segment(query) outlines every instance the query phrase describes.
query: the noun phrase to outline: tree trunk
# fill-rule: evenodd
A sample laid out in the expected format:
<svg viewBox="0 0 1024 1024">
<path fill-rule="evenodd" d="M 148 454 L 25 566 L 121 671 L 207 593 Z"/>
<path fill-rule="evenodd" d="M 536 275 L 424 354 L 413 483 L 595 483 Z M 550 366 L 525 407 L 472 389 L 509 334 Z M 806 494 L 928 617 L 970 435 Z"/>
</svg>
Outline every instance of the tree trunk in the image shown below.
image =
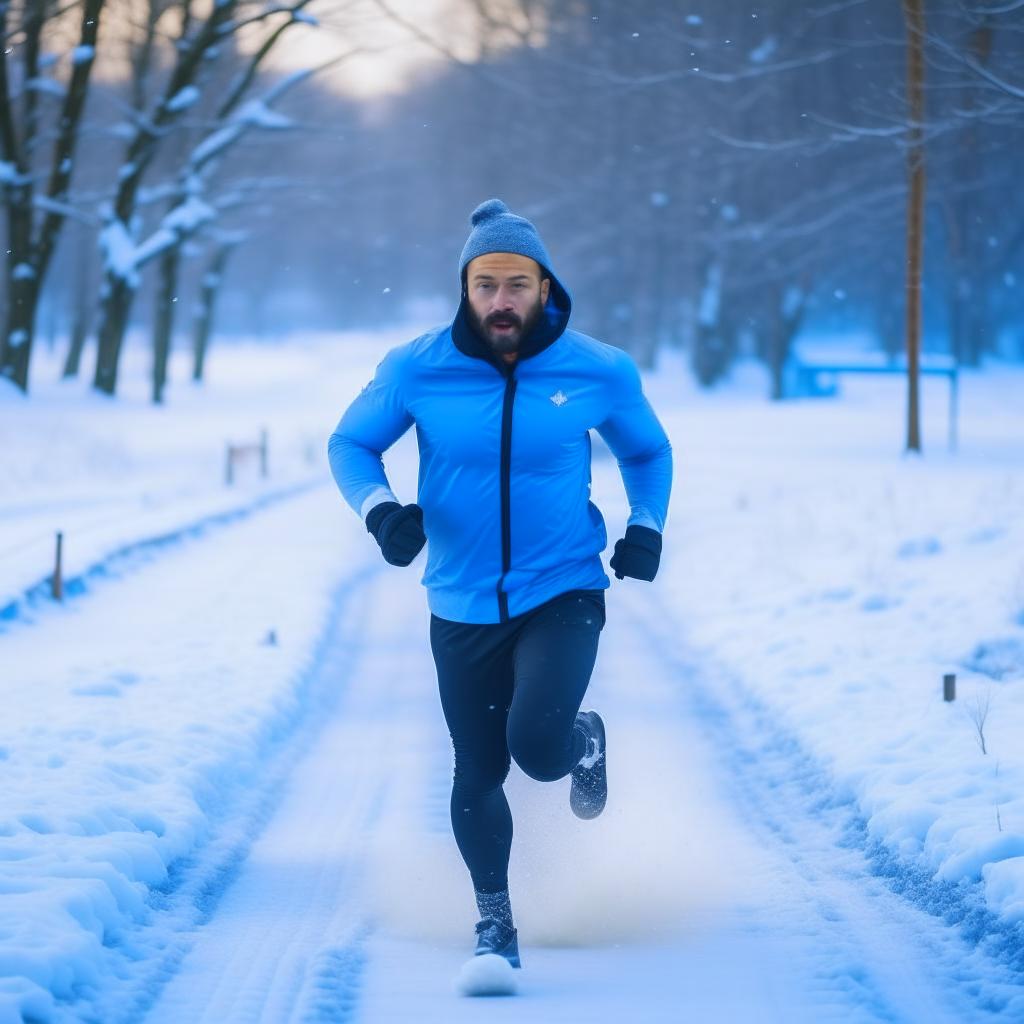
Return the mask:
<svg viewBox="0 0 1024 1024">
<path fill-rule="evenodd" d="M 79 373 L 81 358 L 88 335 L 89 325 L 88 311 L 80 305 L 77 305 L 72 322 L 70 343 L 63 370 L 64 379 L 77 377 Z"/>
<path fill-rule="evenodd" d="M 91 240 L 84 232 L 78 231 L 76 239 L 75 277 L 72 298 L 73 307 L 70 312 L 71 332 L 70 342 L 63 370 L 63 378 L 73 378 L 79 375 L 81 358 L 91 325 L 92 313 L 90 285 L 89 261 L 92 253 Z"/>
<path fill-rule="evenodd" d="M 8 379 L 24 392 L 28 391 L 28 377 L 38 295 L 34 278 L 18 279 L 8 276 L 8 294 L 12 296 L 7 313 L 0 359 L 0 375 Z"/>
<path fill-rule="evenodd" d="M 699 301 L 694 346 L 691 356 L 691 366 L 695 376 L 702 387 L 710 387 L 726 374 L 732 359 L 732 342 L 722 315 L 722 267 L 718 258 L 712 258 L 707 265 L 704 277 L 704 286 Z"/>
<path fill-rule="evenodd" d="M 98 338 L 98 347 L 93 386 L 101 392 L 113 396 L 116 391 L 120 354 L 134 295 L 134 286 L 127 281 L 107 271 L 101 306 L 101 325 Z"/>
<path fill-rule="evenodd" d="M 24 89 L 21 131 L 17 129 L 8 79 L 7 53 L 9 3 L 0 2 L 0 36 L 6 41 L 0 57 L 0 157 L 15 168 L 19 180 L 4 186 L 4 198 L 8 214 L 7 311 L 0 343 L 0 374 L 26 392 L 39 295 L 65 217 L 57 207 L 44 214 L 38 233 L 34 233 L 34 154 L 41 141 L 36 90 Z M 78 53 L 57 121 L 57 133 L 45 194 L 48 199 L 66 202 L 81 117 L 88 89 L 103 0 L 86 0 L 82 8 Z M 26 80 L 38 77 L 41 35 L 50 12 L 40 0 L 27 4 L 21 28 Z"/>
<path fill-rule="evenodd" d="M 223 278 L 223 272 L 233 244 L 222 244 L 217 250 L 208 269 L 203 277 L 198 311 L 195 324 L 193 380 L 197 382 L 202 381 L 207 350 L 212 328 L 215 305 Z"/>
<path fill-rule="evenodd" d="M 777 306 L 777 318 L 771 326 L 766 355 L 771 376 L 771 400 L 778 401 L 785 399 L 784 372 L 792 347 L 793 341 L 799 330 L 805 313 L 808 291 L 807 284 L 790 284 L 784 289 Z"/>
<path fill-rule="evenodd" d="M 907 230 L 906 275 L 906 333 L 908 386 L 906 447 L 908 451 L 921 452 L 919 378 L 919 369 L 921 322 L 921 286 L 923 239 L 923 213 L 925 188 L 923 134 L 924 96 L 923 90 L 924 78 L 923 43 L 924 25 L 923 0 L 902 0 L 908 35 L 908 62 L 907 85 L 909 114 L 907 160 L 909 184 Z"/>
<path fill-rule="evenodd" d="M 175 304 L 177 295 L 180 260 L 180 247 L 174 244 L 163 255 L 160 260 L 160 281 L 156 304 L 152 390 L 152 399 L 154 403 L 162 403 L 167 376 L 167 368 L 173 333 Z"/>
<path fill-rule="evenodd" d="M 0 340 L 0 375 L 8 379 L 23 391 L 28 390 L 28 372 L 34 335 L 35 313 L 38 299 L 37 270 L 32 257 L 31 226 L 31 188 L 26 182 L 7 188 L 8 231 L 9 247 L 6 263 L 6 289 L 8 300 L 3 336 Z"/>
</svg>

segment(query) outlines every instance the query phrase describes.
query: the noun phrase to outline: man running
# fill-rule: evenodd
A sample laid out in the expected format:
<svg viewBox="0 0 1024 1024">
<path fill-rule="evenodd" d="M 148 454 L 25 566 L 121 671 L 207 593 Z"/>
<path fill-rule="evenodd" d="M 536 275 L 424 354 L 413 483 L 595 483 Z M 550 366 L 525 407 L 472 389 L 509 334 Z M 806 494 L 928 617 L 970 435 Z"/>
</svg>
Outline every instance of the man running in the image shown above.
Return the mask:
<svg viewBox="0 0 1024 1024">
<path fill-rule="evenodd" d="M 658 569 L 672 473 L 670 442 L 642 392 L 638 371 L 627 353 L 567 328 L 572 303 L 533 224 L 494 198 L 477 207 L 459 265 L 463 293 L 455 320 L 387 353 L 370 382 L 345 412 L 328 443 L 330 466 L 343 496 L 364 520 L 390 565 L 407 566 L 427 542 L 426 585 L 430 612 L 430 637 L 442 705 L 456 755 L 450 813 L 456 842 L 472 878 L 479 912 L 476 954 L 497 953 L 518 968 L 519 952 L 506 879 L 514 823 L 502 788 L 513 758 L 526 775 L 544 782 L 572 775 L 570 805 L 577 817 L 596 818 L 607 797 L 605 727 L 597 711 L 579 711 L 594 666 L 609 582 L 599 558 L 608 541 L 602 515 L 590 499 L 591 428 L 597 430 L 617 459 L 631 510 L 624 538 L 616 542 L 610 565 L 616 577 L 652 581 Z M 381 455 L 414 424 L 420 457 L 417 503 L 402 505 L 388 486 Z"/>
</svg>

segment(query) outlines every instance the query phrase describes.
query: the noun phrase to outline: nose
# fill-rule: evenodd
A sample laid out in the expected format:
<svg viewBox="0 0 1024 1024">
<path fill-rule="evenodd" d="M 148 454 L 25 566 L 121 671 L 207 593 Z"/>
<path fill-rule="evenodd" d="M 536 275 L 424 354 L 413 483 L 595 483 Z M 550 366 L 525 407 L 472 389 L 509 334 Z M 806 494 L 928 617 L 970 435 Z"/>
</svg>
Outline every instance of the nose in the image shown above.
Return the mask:
<svg viewBox="0 0 1024 1024">
<path fill-rule="evenodd" d="M 512 291 L 503 287 L 499 287 L 495 296 L 493 303 L 493 307 L 495 311 L 506 310 L 510 310 L 514 308 L 514 304 L 512 300 Z"/>
</svg>

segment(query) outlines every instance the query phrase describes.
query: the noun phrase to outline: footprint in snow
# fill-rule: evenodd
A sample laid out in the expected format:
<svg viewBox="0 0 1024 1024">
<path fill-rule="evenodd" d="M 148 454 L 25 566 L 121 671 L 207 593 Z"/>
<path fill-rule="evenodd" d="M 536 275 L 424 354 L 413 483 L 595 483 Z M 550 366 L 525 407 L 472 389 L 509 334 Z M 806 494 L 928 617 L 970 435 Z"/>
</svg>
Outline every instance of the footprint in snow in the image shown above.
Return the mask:
<svg viewBox="0 0 1024 1024">
<path fill-rule="evenodd" d="M 897 549 L 897 557 L 904 559 L 928 557 L 941 553 L 942 545 L 936 537 L 930 537 L 917 538 L 906 541 Z"/>
</svg>

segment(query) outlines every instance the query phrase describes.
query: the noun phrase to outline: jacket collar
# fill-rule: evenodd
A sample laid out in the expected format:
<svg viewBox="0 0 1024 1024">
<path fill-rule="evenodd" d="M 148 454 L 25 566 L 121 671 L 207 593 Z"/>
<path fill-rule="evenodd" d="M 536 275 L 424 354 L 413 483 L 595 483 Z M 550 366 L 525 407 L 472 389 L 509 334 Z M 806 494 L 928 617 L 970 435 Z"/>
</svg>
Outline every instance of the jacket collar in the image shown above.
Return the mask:
<svg viewBox="0 0 1024 1024">
<path fill-rule="evenodd" d="M 464 293 L 451 327 L 453 343 L 464 355 L 487 361 L 507 377 L 514 367 L 523 360 L 533 357 L 552 345 L 565 332 L 571 312 L 571 300 L 569 294 L 553 274 L 545 269 L 545 274 L 550 277 L 551 283 L 548 298 L 541 317 L 531 332 L 520 343 L 518 360 L 512 364 L 505 363 L 476 331 L 469 315 L 467 297 Z"/>
</svg>

